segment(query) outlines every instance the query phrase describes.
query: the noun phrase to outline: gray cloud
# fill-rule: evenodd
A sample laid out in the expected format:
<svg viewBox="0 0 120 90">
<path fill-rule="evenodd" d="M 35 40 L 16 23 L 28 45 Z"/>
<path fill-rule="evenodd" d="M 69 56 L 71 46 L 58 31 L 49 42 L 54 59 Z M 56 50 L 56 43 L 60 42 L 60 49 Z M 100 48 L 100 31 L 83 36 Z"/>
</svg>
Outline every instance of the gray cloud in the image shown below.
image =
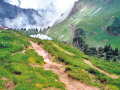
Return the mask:
<svg viewBox="0 0 120 90">
<path fill-rule="evenodd" d="M 44 28 L 48 26 L 52 26 L 55 22 L 57 20 L 60 18 L 62 20 L 58 20 L 60 21 L 64 20 L 66 18 L 74 4 L 75 1 L 78 1 L 76 0 L 3 0 L 11 4 L 19 6 L 22 8 L 28 8 L 26 9 L 31 8 L 37 10 L 38 12 L 42 17 L 42 18 L 37 16 L 37 15 L 34 14 L 32 15 L 36 21 L 37 24 L 35 25 L 29 25 L 29 23 L 25 15 L 22 14 L 17 16 L 15 19 L 11 20 L 6 19 L 5 21 L 7 26 L 11 26 L 19 28 L 19 27 L 23 27 L 23 26 L 28 28 L 29 27 L 35 27 Z M 63 17 L 61 17 L 61 14 L 64 13 Z M 10 23 L 11 22 L 13 23 Z"/>
</svg>

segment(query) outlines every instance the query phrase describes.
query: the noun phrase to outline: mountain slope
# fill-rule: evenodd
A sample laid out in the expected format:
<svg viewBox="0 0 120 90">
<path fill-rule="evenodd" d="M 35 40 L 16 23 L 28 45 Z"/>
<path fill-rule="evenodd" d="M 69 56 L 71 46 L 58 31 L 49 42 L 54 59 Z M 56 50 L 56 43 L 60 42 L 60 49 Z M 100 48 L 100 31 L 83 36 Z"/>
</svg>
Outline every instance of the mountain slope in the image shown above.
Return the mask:
<svg viewBox="0 0 120 90">
<path fill-rule="evenodd" d="M 0 46 L 0 89 L 5 89 L 26 90 L 39 90 L 43 89 L 63 90 L 68 89 L 70 90 L 84 88 L 82 89 L 88 90 L 88 88 L 92 90 L 94 87 L 94 90 L 104 89 L 119 90 L 120 88 L 120 81 L 119 77 L 120 73 L 120 64 L 118 63 L 108 62 L 101 60 L 88 56 L 87 56 L 82 52 L 76 48 L 66 44 L 60 42 L 54 41 L 49 41 L 45 40 L 45 41 L 42 40 L 29 37 L 17 32 L 6 30 L 0 30 L 0 41 L 1 39 Z M 86 59 L 90 61 L 86 61 L 92 63 L 92 65 L 90 65 L 85 61 Z M 48 71 L 51 70 L 53 71 Z"/>
<path fill-rule="evenodd" d="M 32 39 L 29 37 L 27 37 L 22 34 L 17 32 L 9 31 L 0 30 L 0 90 L 40 90 L 44 88 L 50 88 L 51 86 L 51 89 L 59 89 L 64 90 L 65 85 L 59 81 L 57 74 L 56 74 L 51 71 L 47 71 L 43 69 L 43 66 L 44 62 L 43 58 L 36 53 L 32 48 L 30 43 L 28 41 Z M 52 88 L 53 87 L 55 88 Z"/>
<path fill-rule="evenodd" d="M 36 10 L 32 9 L 23 9 L 18 7 L 14 5 L 12 5 L 3 1 L 4 0 L 0 0 L 0 25 L 5 25 L 9 27 L 10 28 L 20 28 L 21 27 L 22 28 L 28 25 L 36 25 L 38 23 L 37 20 L 38 19 L 41 19 L 42 18 L 40 14 L 38 14 L 38 12 Z M 14 23 L 11 21 L 14 20 L 15 21 L 16 19 L 16 23 L 14 24 L 11 24 L 11 22 Z M 37 16 L 37 19 L 36 18 Z"/>
<path fill-rule="evenodd" d="M 111 44 L 111 46 L 115 48 L 116 47 L 120 48 L 120 42 L 118 42 L 120 38 L 120 36 L 116 36 L 112 35 L 106 31 L 107 27 L 112 25 L 114 23 L 115 17 L 120 18 L 120 13 L 119 9 L 120 9 L 119 5 L 120 1 L 118 0 L 84 0 L 79 0 L 79 2 L 76 2 L 76 3 L 71 13 L 67 19 L 57 25 L 52 27 L 52 28 L 42 32 L 50 36 L 55 39 L 62 41 L 66 41 L 70 43 L 73 41 L 74 35 L 74 31 L 79 28 L 82 28 L 85 32 L 86 38 L 84 40 L 89 46 L 94 47 L 102 47 L 106 44 Z"/>
</svg>

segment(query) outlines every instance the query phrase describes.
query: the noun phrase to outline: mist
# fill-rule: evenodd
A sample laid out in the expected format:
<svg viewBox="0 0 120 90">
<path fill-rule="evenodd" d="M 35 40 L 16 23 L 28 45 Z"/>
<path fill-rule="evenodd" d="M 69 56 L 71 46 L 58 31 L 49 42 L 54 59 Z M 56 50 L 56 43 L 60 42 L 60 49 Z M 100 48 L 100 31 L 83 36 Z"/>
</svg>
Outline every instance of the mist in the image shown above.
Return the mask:
<svg viewBox="0 0 120 90">
<path fill-rule="evenodd" d="M 29 20 L 27 20 L 27 17 L 23 14 L 18 15 L 17 17 L 12 20 L 10 20 L 6 18 L 5 21 L 6 26 L 14 28 L 23 28 L 21 27 L 26 28 L 45 28 L 49 26 L 51 26 L 56 22 L 54 21 L 59 20 L 59 22 L 63 20 L 67 17 L 71 10 L 74 5 L 74 2 L 78 0 L 4 0 L 4 1 L 13 5 L 15 5 L 21 8 L 30 9 L 34 9 L 42 16 L 40 17 L 35 14 L 32 15 L 33 17 L 36 21 L 36 25 L 31 25 L 29 24 Z M 65 14 L 62 16 L 60 15 Z"/>
</svg>

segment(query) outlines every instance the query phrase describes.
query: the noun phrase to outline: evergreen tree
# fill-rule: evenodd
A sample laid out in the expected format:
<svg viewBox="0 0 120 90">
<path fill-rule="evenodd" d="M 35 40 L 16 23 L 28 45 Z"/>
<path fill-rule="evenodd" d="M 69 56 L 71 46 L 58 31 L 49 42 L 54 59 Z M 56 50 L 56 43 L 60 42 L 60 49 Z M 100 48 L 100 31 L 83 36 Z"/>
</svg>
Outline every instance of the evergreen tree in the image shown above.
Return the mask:
<svg viewBox="0 0 120 90">
<path fill-rule="evenodd" d="M 113 61 L 114 62 L 118 61 L 117 60 L 114 56 Z"/>
<path fill-rule="evenodd" d="M 104 52 L 107 52 L 108 51 L 108 47 L 109 46 L 105 45 L 104 50 Z"/>
<path fill-rule="evenodd" d="M 109 31 L 110 27 L 108 25 L 106 30 L 109 34 Z"/>
<path fill-rule="evenodd" d="M 106 60 L 109 61 L 110 61 L 111 57 L 112 56 L 108 54 L 110 53 L 106 53 Z"/>
<path fill-rule="evenodd" d="M 119 52 L 117 47 L 114 52 L 114 55 L 117 56 L 119 55 Z"/>
<path fill-rule="evenodd" d="M 111 48 L 110 43 L 108 47 L 107 46 L 107 51 L 110 51 Z"/>
</svg>

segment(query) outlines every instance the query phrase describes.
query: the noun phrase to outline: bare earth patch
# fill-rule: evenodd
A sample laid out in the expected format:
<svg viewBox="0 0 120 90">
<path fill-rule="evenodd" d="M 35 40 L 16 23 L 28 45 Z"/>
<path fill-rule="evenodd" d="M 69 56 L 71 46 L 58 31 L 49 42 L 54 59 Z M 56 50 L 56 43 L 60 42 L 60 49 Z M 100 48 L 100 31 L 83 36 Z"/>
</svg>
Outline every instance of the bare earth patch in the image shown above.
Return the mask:
<svg viewBox="0 0 120 90">
<path fill-rule="evenodd" d="M 15 52 L 17 53 L 12 53 L 11 56 L 12 56 L 18 53 L 23 53 L 24 55 L 26 50 L 22 50 L 24 51 Z"/>
<path fill-rule="evenodd" d="M 30 46 L 26 49 L 34 49 L 32 48 L 34 47 Z"/>
<path fill-rule="evenodd" d="M 61 89 L 53 87 L 49 87 L 51 88 L 44 88 L 41 90 L 61 90 Z"/>
<path fill-rule="evenodd" d="M 12 90 L 14 90 L 15 86 L 15 85 L 13 81 L 9 81 L 9 79 L 5 77 L 4 77 L 0 79 L 4 80 L 3 81 L 2 84 L 3 84 L 5 89 Z"/>
<path fill-rule="evenodd" d="M 29 65 L 32 67 L 42 67 L 42 66 L 38 64 L 34 64 L 30 63 Z"/>
<path fill-rule="evenodd" d="M 66 84 L 66 89 L 69 90 L 101 90 L 99 88 L 92 86 L 81 83 L 81 82 L 70 77 L 69 77 L 67 72 L 65 72 L 65 68 L 66 66 L 62 64 L 58 64 L 54 62 L 53 63 L 53 59 L 52 61 L 49 57 L 48 51 L 47 53 L 40 45 L 36 45 L 38 44 L 31 41 L 29 42 L 32 44 L 33 48 L 39 55 L 43 57 L 45 62 L 47 63 L 45 64 L 44 65 L 44 69 L 47 70 L 51 70 L 59 76 L 60 81 Z M 45 90 L 53 90 L 55 89 L 51 89 L 47 88 L 49 89 L 42 89 Z"/>
<path fill-rule="evenodd" d="M 8 81 L 9 79 L 5 77 L 0 78 L 5 81 Z"/>
</svg>

